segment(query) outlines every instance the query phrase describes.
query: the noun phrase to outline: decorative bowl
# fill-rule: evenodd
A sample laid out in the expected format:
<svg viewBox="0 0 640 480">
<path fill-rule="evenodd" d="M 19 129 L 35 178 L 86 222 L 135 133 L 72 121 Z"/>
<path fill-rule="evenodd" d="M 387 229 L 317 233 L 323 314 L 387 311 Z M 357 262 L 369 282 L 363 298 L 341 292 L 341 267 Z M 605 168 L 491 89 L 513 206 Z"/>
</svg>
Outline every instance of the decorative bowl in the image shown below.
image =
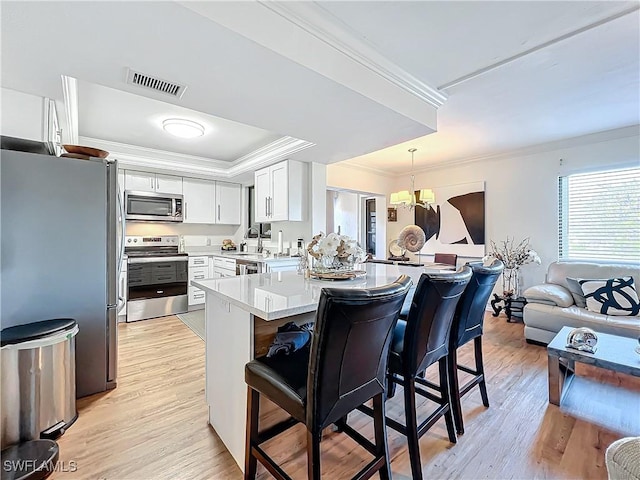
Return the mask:
<svg viewBox="0 0 640 480">
<path fill-rule="evenodd" d="M 84 146 L 64 144 L 62 145 L 66 152 L 70 154 L 84 155 L 89 157 L 106 158 L 109 154 L 109 152 L 100 149 Z M 78 156 L 73 158 L 79 158 Z"/>
</svg>

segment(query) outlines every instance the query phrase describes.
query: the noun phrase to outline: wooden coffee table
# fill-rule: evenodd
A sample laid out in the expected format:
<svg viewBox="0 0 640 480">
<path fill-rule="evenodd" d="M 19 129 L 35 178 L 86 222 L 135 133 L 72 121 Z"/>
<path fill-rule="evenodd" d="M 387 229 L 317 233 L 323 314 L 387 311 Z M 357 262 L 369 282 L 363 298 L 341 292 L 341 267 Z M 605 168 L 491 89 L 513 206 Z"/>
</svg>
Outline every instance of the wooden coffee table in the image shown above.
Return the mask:
<svg viewBox="0 0 640 480">
<path fill-rule="evenodd" d="M 549 392 L 549 402 L 559 406 L 575 374 L 575 362 L 586 364 L 618 372 L 640 377 L 640 356 L 635 350 L 639 345 L 637 339 L 630 338 L 596 332 L 598 337 L 596 353 L 592 354 L 566 347 L 568 334 L 574 328 L 564 326 L 547 347 L 548 357 Z"/>
</svg>

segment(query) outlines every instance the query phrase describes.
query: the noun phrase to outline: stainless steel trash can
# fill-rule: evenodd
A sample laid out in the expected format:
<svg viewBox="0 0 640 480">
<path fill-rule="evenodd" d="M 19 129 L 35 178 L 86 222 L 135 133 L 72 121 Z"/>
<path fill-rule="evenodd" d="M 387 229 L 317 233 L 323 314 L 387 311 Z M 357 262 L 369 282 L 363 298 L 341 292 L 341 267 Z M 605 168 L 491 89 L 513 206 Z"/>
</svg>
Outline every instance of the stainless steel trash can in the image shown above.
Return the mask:
<svg viewBox="0 0 640 480">
<path fill-rule="evenodd" d="M 52 319 L 3 329 L 1 333 L 1 413 L 2 449 L 18 443 L 41 438 L 55 438 L 63 433 L 77 418 L 76 403 L 75 366 L 75 337 L 78 332 L 77 322 L 72 319 Z"/>
</svg>

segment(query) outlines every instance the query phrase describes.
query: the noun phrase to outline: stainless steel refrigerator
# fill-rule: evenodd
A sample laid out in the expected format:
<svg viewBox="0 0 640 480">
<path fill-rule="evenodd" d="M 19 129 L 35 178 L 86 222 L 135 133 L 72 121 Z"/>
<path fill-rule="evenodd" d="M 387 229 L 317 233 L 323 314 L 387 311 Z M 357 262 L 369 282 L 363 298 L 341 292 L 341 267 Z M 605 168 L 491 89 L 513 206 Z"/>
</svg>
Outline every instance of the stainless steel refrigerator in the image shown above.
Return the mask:
<svg viewBox="0 0 640 480">
<path fill-rule="evenodd" d="M 0 317 L 2 328 L 53 318 L 74 318 L 80 327 L 76 340 L 76 393 L 80 397 L 112 388 L 116 386 L 118 279 L 122 248 L 122 212 L 118 190 L 116 162 L 94 158 L 87 160 L 57 157 L 5 150 L 0 150 L 0 234 L 1 238 Z"/>
</svg>

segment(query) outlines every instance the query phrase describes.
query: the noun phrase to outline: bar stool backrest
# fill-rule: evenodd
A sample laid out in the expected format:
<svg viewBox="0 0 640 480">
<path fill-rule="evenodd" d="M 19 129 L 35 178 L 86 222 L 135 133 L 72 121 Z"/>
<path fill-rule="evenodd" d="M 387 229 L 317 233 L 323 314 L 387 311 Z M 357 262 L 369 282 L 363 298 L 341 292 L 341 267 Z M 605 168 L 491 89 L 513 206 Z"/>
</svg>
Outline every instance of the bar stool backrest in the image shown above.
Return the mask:
<svg viewBox="0 0 640 480">
<path fill-rule="evenodd" d="M 416 288 L 411 307 L 408 314 L 402 353 L 402 363 L 406 376 L 413 376 L 447 354 L 452 320 L 458 302 L 471 277 L 471 267 L 465 266 L 455 273 L 445 274 L 429 274 L 423 273 Z"/>
<path fill-rule="evenodd" d="M 452 325 L 451 342 L 456 348 L 476 337 L 482 335 L 484 315 L 489 298 L 499 277 L 503 270 L 504 266 L 502 261 L 496 259 L 490 266 L 483 266 L 483 262 L 471 262 L 467 264 L 473 271 L 471 280 L 458 304 Z"/>
<path fill-rule="evenodd" d="M 457 262 L 457 254 L 437 253 L 435 253 L 434 258 L 434 262 L 437 263 L 441 263 L 456 266 Z"/>
<path fill-rule="evenodd" d="M 307 389 L 307 427 L 315 431 L 336 421 L 374 396 L 384 391 L 388 352 L 392 335 L 402 304 L 412 281 L 407 275 L 402 275 L 393 283 L 385 286 L 368 289 L 323 288 L 320 297 L 310 354 Z"/>
</svg>

